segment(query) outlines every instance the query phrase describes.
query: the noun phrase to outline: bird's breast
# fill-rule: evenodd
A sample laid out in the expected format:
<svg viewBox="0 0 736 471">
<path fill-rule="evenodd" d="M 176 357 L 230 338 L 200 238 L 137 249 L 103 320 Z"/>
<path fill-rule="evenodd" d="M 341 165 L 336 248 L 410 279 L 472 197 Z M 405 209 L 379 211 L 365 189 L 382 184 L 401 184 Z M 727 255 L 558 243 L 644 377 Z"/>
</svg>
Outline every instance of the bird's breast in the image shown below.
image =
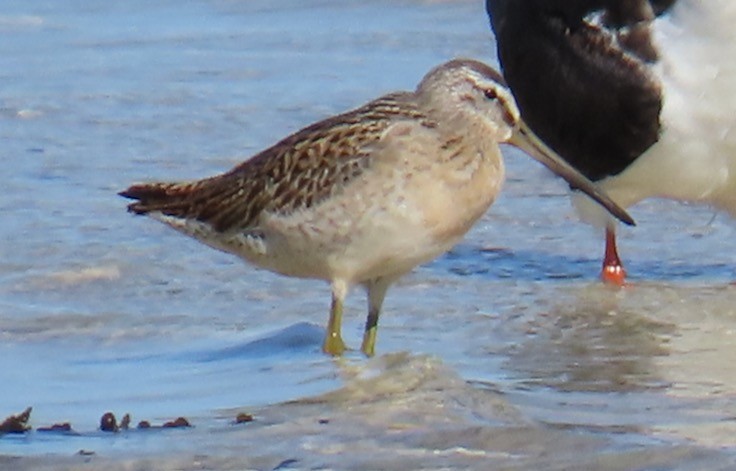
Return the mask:
<svg viewBox="0 0 736 471">
<path fill-rule="evenodd" d="M 443 160 L 431 173 L 419 174 L 414 184 L 409 190 L 419 209 L 425 226 L 435 240 L 455 244 L 485 212 L 493 202 L 500 191 L 504 178 L 504 167 L 498 147 L 494 145 L 486 145 L 481 139 L 472 143 L 464 144 L 448 151 Z"/>
</svg>

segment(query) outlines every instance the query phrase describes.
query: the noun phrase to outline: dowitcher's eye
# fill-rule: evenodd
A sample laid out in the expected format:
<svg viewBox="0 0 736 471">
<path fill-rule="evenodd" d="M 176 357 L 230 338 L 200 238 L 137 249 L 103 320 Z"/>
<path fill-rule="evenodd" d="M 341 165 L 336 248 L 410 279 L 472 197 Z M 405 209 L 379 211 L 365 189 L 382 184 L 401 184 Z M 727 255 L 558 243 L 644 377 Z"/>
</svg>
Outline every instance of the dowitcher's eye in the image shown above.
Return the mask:
<svg viewBox="0 0 736 471">
<path fill-rule="evenodd" d="M 497 94 L 495 89 L 494 88 L 484 89 L 484 93 L 487 99 L 494 100 L 497 98 Z"/>
</svg>

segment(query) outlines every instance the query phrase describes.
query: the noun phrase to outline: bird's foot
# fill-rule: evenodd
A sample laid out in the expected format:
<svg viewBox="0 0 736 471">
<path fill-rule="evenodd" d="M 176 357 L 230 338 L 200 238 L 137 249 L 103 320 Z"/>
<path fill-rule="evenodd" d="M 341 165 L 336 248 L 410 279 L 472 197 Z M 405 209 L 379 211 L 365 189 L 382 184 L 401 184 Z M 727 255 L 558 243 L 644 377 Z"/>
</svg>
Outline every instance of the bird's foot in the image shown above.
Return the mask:
<svg viewBox="0 0 736 471">
<path fill-rule="evenodd" d="M 621 264 L 604 264 L 600 275 L 603 282 L 608 285 L 620 287 L 624 286 L 626 279 L 626 272 L 624 268 Z"/>
<path fill-rule="evenodd" d="M 324 341 L 322 349 L 324 353 L 333 356 L 340 356 L 346 351 L 346 346 L 344 342 L 339 334 L 335 335 L 334 333 L 328 333 Z"/>
<path fill-rule="evenodd" d="M 377 327 L 373 327 L 373 328 L 366 330 L 361 347 L 361 350 L 366 357 L 373 357 L 375 354 L 375 345 L 377 333 Z"/>
</svg>

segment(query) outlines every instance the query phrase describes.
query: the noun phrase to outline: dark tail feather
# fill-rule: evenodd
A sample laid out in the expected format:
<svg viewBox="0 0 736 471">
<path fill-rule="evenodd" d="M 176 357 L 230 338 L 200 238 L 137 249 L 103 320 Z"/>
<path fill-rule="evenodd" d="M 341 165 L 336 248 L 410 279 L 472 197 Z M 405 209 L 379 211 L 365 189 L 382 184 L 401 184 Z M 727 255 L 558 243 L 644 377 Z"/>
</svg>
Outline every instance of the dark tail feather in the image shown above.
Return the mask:
<svg viewBox="0 0 736 471">
<path fill-rule="evenodd" d="M 236 226 L 245 227 L 252 223 L 263 206 L 252 204 L 253 199 L 252 194 L 264 191 L 259 187 L 243 187 L 242 183 L 227 181 L 228 176 L 219 176 L 204 180 L 181 183 L 155 183 L 134 185 L 118 194 L 136 201 L 128 205 L 128 211 L 140 215 L 158 211 L 165 215 L 180 218 L 193 219 L 210 224 L 217 230 L 224 231 Z"/>
</svg>

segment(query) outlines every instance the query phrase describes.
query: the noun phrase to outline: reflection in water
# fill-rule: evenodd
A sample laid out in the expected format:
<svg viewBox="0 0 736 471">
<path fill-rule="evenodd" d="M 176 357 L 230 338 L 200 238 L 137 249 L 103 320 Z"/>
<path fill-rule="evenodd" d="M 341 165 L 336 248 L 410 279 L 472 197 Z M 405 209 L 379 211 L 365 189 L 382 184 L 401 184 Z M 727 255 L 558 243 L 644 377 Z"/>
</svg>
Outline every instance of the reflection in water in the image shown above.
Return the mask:
<svg viewBox="0 0 736 471">
<path fill-rule="evenodd" d="M 655 357 L 669 354 L 667 347 L 668 340 L 677 329 L 674 325 L 656 320 L 647 314 L 622 304 L 619 300 L 622 295 L 603 287 L 592 287 L 576 293 L 577 299 L 564 301 L 537 316 L 527 338 L 509 352 L 508 367 L 524 386 L 528 387 L 539 386 L 551 387 L 561 391 L 590 392 L 626 392 L 666 387 L 666 383 L 656 368 Z"/>
<path fill-rule="evenodd" d="M 517 329 L 523 329 L 526 334 L 518 344 L 506 346 L 502 353 L 506 357 L 503 367 L 508 376 L 504 381 L 515 404 L 523 405 L 532 417 L 550 424 L 613 431 L 628 431 L 685 438 L 709 445 L 732 446 L 736 423 L 733 419 L 736 414 L 736 378 L 731 360 L 736 352 L 733 326 L 736 319 L 736 287 L 682 287 L 641 283 L 618 290 L 597 286 L 554 290 L 555 301 L 531 318 L 519 318 Z"/>
</svg>

